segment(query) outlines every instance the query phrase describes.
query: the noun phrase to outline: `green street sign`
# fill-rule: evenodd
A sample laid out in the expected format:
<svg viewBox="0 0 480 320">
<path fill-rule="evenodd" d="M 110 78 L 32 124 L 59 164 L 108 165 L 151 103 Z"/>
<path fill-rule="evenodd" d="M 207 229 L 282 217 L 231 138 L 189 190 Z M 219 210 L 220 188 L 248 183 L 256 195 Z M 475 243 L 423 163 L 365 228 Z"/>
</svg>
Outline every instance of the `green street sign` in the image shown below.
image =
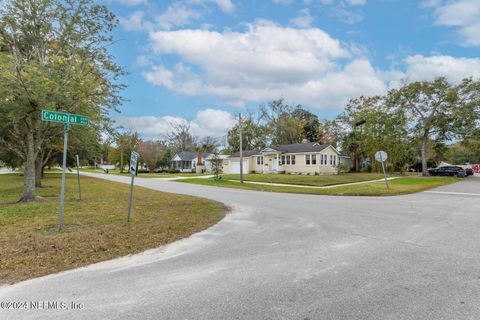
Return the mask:
<svg viewBox="0 0 480 320">
<path fill-rule="evenodd" d="M 48 121 L 55 122 L 72 124 L 87 125 L 89 124 L 89 118 L 86 116 L 77 115 L 73 114 L 66 113 L 54 111 L 44 110 L 42 110 L 42 121 Z"/>
</svg>

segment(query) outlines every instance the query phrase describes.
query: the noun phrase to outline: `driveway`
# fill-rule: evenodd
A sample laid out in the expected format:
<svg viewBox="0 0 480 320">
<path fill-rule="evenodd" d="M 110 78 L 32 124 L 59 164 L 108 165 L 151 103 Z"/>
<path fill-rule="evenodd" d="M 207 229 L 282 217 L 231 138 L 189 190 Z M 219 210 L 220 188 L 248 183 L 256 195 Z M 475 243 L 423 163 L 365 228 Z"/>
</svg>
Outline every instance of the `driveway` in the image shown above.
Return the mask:
<svg viewBox="0 0 480 320">
<path fill-rule="evenodd" d="M 187 239 L 140 254 L 0 288 L 0 301 L 55 301 L 67 304 L 77 303 L 78 310 L 0 310 L 0 319 L 273 319 L 480 319 L 480 177 L 472 177 L 462 182 L 438 189 L 443 194 L 426 192 L 412 195 L 391 197 L 343 197 L 285 194 L 212 187 L 151 179 L 136 179 L 137 185 L 159 190 L 200 196 L 221 201 L 232 207 L 233 212 L 216 225 Z M 128 183 L 129 177 L 99 175 L 106 179 Z"/>
</svg>

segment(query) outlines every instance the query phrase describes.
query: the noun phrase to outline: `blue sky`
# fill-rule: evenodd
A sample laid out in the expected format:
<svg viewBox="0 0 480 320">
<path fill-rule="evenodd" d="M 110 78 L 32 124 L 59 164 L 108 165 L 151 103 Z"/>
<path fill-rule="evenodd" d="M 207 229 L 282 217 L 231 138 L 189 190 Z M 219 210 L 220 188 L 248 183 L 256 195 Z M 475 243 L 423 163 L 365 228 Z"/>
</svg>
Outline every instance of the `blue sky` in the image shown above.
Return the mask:
<svg viewBox="0 0 480 320">
<path fill-rule="evenodd" d="M 332 118 L 340 112 L 348 99 L 363 95 L 381 94 L 405 81 L 429 80 L 442 75 L 454 82 L 466 77 L 480 78 L 480 0 L 428 0 L 424 1 L 394 0 L 276 0 L 254 1 L 230 0 L 183 0 L 165 1 L 143 0 L 103 0 L 122 21 L 114 35 L 117 42 L 110 48 L 117 60 L 130 74 L 123 79 L 128 86 L 123 95 L 129 100 L 120 108 L 123 113 L 114 116 L 119 124 L 137 130 L 145 137 L 158 138 L 167 130 L 170 122 L 189 121 L 193 132 L 199 136 L 223 136 L 233 124 L 233 114 L 257 109 L 258 105 L 273 99 L 283 98 L 289 103 L 302 105 L 322 118 Z"/>
</svg>

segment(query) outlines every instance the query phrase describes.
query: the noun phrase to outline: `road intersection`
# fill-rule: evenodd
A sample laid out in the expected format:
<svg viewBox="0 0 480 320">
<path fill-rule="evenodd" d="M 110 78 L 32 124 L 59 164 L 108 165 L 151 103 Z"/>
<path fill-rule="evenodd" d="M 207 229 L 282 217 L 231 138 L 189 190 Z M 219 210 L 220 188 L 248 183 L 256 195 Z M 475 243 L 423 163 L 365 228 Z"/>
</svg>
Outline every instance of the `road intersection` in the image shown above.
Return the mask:
<svg viewBox="0 0 480 320">
<path fill-rule="evenodd" d="M 462 182 L 436 189 L 436 193 L 425 192 L 411 195 L 390 197 L 342 197 L 276 193 L 224 188 L 138 178 L 135 184 L 156 190 L 204 197 L 220 201 L 231 207 L 232 212 L 218 224 L 189 238 L 140 254 L 113 260 L 0 288 L 0 301 L 58 301 L 81 304 L 82 308 L 74 310 L 0 310 L 0 319 L 310 319 L 480 319 L 480 177 L 472 177 Z M 87 175 L 129 184 L 129 177 L 88 173 Z"/>
</svg>

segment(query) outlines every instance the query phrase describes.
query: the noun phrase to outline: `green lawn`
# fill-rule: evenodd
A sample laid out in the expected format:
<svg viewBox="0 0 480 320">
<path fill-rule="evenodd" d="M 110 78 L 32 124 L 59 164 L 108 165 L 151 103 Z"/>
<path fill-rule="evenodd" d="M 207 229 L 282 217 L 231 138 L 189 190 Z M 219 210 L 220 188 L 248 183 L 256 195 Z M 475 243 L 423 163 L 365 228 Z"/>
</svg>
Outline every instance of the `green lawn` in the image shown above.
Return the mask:
<svg viewBox="0 0 480 320">
<path fill-rule="evenodd" d="M 139 173 L 137 176 L 141 178 L 165 178 L 186 177 L 196 177 L 204 175 L 205 174 L 187 173 Z M 83 169 L 79 169 L 84 172 L 97 173 L 101 173 L 105 174 L 104 170 L 100 169 L 82 168 Z M 109 174 L 112 174 L 128 176 L 132 175 L 129 172 L 125 171 L 122 173 L 118 170 L 109 170 Z"/>
<path fill-rule="evenodd" d="M 290 187 L 250 184 L 247 182 L 243 184 L 235 181 L 220 180 L 216 181 L 212 179 L 190 179 L 178 180 L 178 182 L 185 183 L 192 183 L 212 186 L 238 188 L 250 190 L 274 192 L 297 193 L 325 195 L 360 196 L 386 196 L 406 194 L 418 192 L 441 186 L 460 181 L 461 179 L 457 178 L 443 177 L 404 177 L 388 181 L 390 188 L 386 189 L 384 182 L 375 182 L 363 184 L 344 186 L 340 186 L 333 188 L 326 188 L 320 189 L 296 187 Z"/>
<path fill-rule="evenodd" d="M 23 177 L 18 174 L 0 174 L 0 283 L 11 283 L 126 255 L 139 252 L 183 238 L 217 223 L 225 215 L 225 207 L 221 203 L 201 198 L 165 193 L 139 187 L 135 187 L 131 224 L 126 223 L 129 191 L 130 186 L 87 177 L 81 177 L 83 201 L 77 201 L 76 176 L 67 174 L 66 198 L 63 231 L 59 233 L 55 230 L 58 222 L 59 208 L 58 198 L 59 192 L 60 174 L 47 174 L 43 184 L 48 187 L 38 189 L 38 194 L 43 197 L 43 201 L 21 204 L 14 203 L 20 198 Z"/>
<path fill-rule="evenodd" d="M 305 175 L 283 174 L 248 174 L 244 175 L 244 180 L 249 181 L 273 183 L 292 184 L 314 186 L 324 186 L 358 182 L 381 179 L 383 178 L 383 174 L 369 173 L 347 173 L 349 174 L 333 175 Z M 240 180 L 240 174 L 225 174 L 222 179 L 231 180 Z"/>
</svg>

